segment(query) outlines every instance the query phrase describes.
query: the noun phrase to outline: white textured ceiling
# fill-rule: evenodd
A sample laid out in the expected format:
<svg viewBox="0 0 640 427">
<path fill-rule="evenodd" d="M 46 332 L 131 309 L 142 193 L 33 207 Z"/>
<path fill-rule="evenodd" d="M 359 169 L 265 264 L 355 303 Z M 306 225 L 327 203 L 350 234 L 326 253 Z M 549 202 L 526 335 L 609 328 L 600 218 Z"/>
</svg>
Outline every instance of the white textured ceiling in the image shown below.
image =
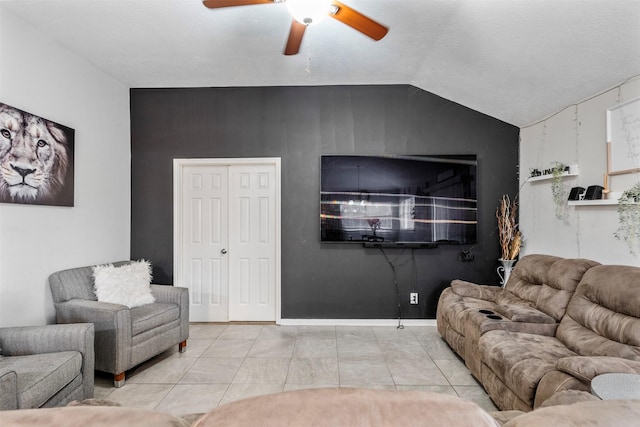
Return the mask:
<svg viewBox="0 0 640 427">
<path fill-rule="evenodd" d="M 525 126 L 640 73 L 640 0 L 341 0 L 346 4 L 389 27 L 389 34 L 379 42 L 374 42 L 346 25 L 329 18 L 307 29 L 299 55 L 282 56 L 291 21 L 285 4 L 267 4 L 209 10 L 198 0 L 1 0 L 0 7 L 18 16 L 62 45 L 129 87 L 191 87 L 376 84 L 410 84 L 514 125 Z"/>
</svg>

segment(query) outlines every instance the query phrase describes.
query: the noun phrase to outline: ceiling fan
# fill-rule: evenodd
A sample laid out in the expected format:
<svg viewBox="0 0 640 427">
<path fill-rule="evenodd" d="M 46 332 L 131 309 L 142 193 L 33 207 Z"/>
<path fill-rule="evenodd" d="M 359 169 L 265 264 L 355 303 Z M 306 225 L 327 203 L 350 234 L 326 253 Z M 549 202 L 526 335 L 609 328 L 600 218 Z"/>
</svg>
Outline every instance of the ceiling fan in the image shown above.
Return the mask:
<svg viewBox="0 0 640 427">
<path fill-rule="evenodd" d="M 351 27 L 376 41 L 381 39 L 388 33 L 388 28 L 344 4 L 335 0 L 203 0 L 204 7 L 217 8 L 274 3 L 286 3 L 293 17 L 291 28 L 284 52 L 285 55 L 294 55 L 298 53 L 306 27 L 318 21 L 322 16 L 327 15 Z"/>
</svg>

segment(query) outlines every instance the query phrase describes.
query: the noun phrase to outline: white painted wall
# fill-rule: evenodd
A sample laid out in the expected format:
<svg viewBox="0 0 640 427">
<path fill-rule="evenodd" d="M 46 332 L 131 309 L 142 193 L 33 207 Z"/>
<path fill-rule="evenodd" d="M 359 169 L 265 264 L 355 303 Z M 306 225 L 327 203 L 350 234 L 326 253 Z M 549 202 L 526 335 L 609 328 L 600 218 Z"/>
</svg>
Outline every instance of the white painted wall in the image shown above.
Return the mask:
<svg viewBox="0 0 640 427">
<path fill-rule="evenodd" d="M 586 188 L 591 185 L 603 185 L 606 168 L 606 110 L 619 104 L 640 97 L 640 79 L 635 78 L 616 88 L 570 107 L 540 123 L 521 129 L 520 158 L 521 175 L 520 208 L 520 226 L 525 238 L 525 246 L 521 254 L 540 253 L 551 254 L 566 257 L 580 257 L 592 259 L 602 263 L 613 264 L 640 265 L 640 257 L 631 254 L 627 245 L 613 236 L 618 226 L 617 206 L 568 207 L 565 221 L 556 219 L 550 181 L 526 182 L 531 168 L 545 169 L 550 167 L 553 161 L 579 165 L 579 176 L 565 178 L 563 182 L 567 188 L 578 186 Z M 640 173 L 612 176 L 609 180 L 611 192 L 621 192 L 627 190 L 640 180 Z"/>
<path fill-rule="evenodd" d="M 0 1 L 0 101 L 71 127 L 75 129 L 75 206 L 71 208 L 9 204 L 0 204 L 0 326 L 27 325 L 54 323 L 55 314 L 47 279 L 52 272 L 62 269 L 130 258 L 130 129 L 128 88 L 117 82 L 3 8 Z"/>
</svg>

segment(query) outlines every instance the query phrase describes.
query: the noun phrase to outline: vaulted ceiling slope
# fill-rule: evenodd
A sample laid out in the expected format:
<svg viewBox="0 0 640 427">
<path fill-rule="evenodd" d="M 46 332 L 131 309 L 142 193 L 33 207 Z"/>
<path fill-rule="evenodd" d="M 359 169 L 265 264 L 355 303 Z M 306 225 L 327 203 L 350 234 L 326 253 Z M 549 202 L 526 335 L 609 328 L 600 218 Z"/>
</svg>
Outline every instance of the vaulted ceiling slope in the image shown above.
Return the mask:
<svg viewBox="0 0 640 427">
<path fill-rule="evenodd" d="M 640 0 L 342 0 L 351 7 L 389 27 L 389 32 L 381 41 L 375 42 L 337 20 L 325 19 L 307 29 L 299 54 L 287 57 L 282 54 L 292 21 L 286 6 L 281 3 L 210 9 L 205 8 L 200 0 L 1 0 L 0 6 L 129 87 L 200 87 L 313 85 L 410 84 L 514 125 L 524 127 L 561 109 L 612 87 L 640 73 Z"/>
</svg>

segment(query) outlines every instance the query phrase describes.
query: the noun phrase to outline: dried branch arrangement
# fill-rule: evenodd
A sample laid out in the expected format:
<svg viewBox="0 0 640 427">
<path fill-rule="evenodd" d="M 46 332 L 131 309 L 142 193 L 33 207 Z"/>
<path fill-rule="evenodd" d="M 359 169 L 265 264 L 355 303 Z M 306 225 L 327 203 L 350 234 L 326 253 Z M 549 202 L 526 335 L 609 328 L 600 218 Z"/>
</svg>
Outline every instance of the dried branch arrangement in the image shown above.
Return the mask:
<svg viewBox="0 0 640 427">
<path fill-rule="evenodd" d="M 508 260 L 513 260 L 518 256 L 522 243 L 522 233 L 518 230 L 517 217 L 517 210 L 518 206 L 516 201 L 511 201 L 508 195 L 503 195 L 496 210 L 496 214 L 498 225 L 499 240 L 502 254 L 501 259 Z"/>
</svg>

